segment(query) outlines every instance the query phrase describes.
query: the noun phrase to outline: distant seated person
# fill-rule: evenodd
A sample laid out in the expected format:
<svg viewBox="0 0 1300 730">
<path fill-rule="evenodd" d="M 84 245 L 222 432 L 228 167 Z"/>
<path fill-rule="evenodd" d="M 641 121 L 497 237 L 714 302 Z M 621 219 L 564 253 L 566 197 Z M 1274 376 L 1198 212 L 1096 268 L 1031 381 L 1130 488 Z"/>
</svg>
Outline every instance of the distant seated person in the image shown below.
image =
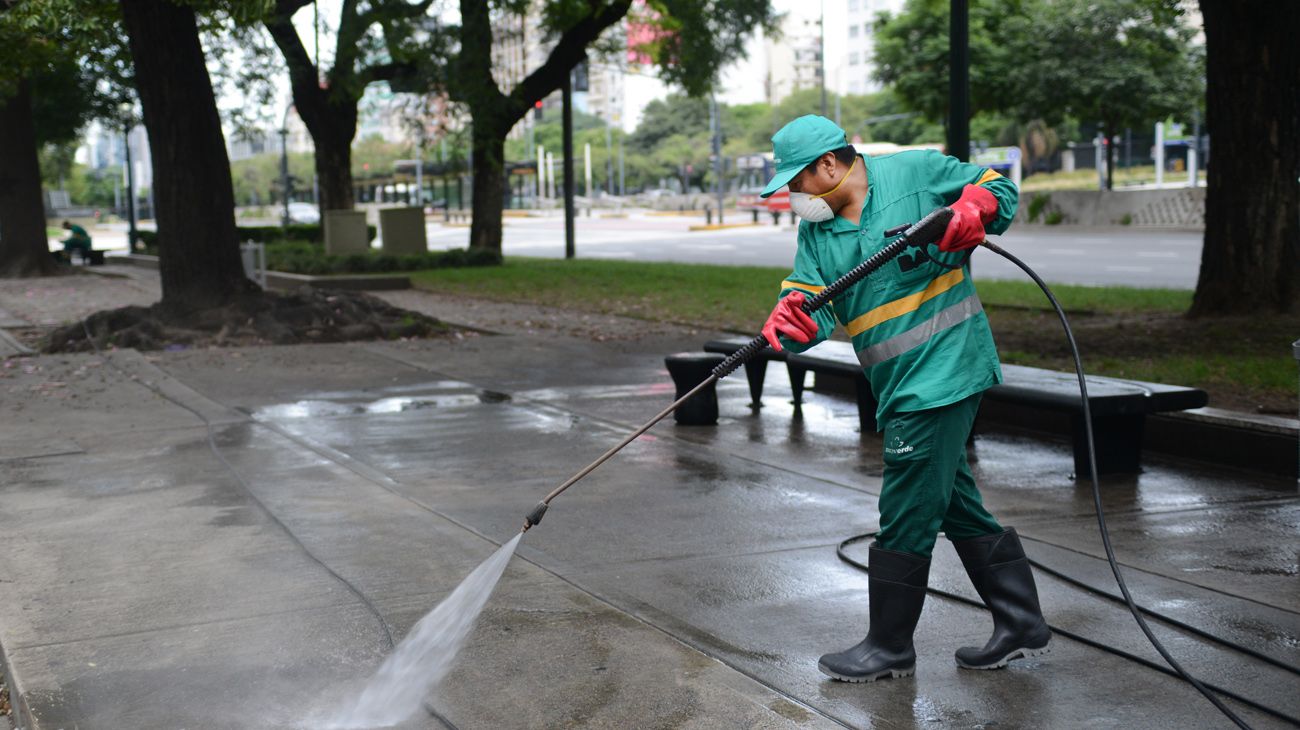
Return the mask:
<svg viewBox="0 0 1300 730">
<path fill-rule="evenodd" d="M 64 219 L 62 226 L 65 230 L 71 231 L 69 237 L 61 241 L 65 257 L 70 261 L 73 252 L 76 251 L 83 260 L 87 259 L 92 249 L 92 239 L 85 229 Z"/>
</svg>

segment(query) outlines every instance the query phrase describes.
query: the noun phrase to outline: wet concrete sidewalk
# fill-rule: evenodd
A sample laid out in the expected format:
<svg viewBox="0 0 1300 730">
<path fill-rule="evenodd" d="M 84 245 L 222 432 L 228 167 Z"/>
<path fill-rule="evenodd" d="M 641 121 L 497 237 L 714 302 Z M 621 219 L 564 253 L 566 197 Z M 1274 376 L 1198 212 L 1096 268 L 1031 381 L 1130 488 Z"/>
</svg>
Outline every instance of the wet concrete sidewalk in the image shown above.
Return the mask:
<svg viewBox="0 0 1300 730">
<path fill-rule="evenodd" d="M 34 727 L 320 727 L 340 698 L 356 691 L 400 637 L 499 544 L 511 537 L 536 501 L 672 399 L 662 355 L 698 346 L 709 334 L 661 328 L 598 343 L 560 325 L 460 340 L 45 357 L 15 360 L 0 383 L 6 419 L 0 445 L 0 641 L 18 704 Z M 783 378 L 771 377 L 762 410 L 751 411 L 743 378 L 720 385 L 722 420 L 717 427 L 660 426 L 558 499 L 544 522 L 527 535 L 453 673 L 409 727 L 1124 727 L 1225 727 L 1211 706 L 1181 681 L 1058 636 L 1051 654 L 1000 672 L 965 672 L 953 666 L 952 649 L 987 637 L 987 615 L 932 595 L 917 630 L 918 676 L 870 685 L 831 684 L 816 671 L 816 656 L 857 642 L 866 624 L 866 577 L 834 555 L 840 540 L 875 527 L 880 468 L 878 436 L 858 433 L 853 403 L 817 393 L 795 414 Z M 1300 586 L 1296 582 L 1300 505 L 1294 486 L 1153 459 L 1141 476 L 1105 481 L 1111 532 L 1135 596 L 1144 604 L 1294 665 L 1300 662 Z M 975 443 L 977 477 L 995 515 L 1022 530 L 1030 556 L 1112 591 L 1086 485 L 1071 478 L 1068 446 L 991 433 Z M 1295 676 L 1156 623 L 1156 632 L 1194 674 L 1293 715 L 1300 715 Z M 1123 609 L 1041 574 L 1040 589 L 1050 622 L 1158 661 Z M 931 585 L 975 596 L 950 548 L 939 544 Z M 1258 728 L 1284 724 L 1231 703 Z M 584 324 L 616 336 L 620 322 Z"/>
</svg>

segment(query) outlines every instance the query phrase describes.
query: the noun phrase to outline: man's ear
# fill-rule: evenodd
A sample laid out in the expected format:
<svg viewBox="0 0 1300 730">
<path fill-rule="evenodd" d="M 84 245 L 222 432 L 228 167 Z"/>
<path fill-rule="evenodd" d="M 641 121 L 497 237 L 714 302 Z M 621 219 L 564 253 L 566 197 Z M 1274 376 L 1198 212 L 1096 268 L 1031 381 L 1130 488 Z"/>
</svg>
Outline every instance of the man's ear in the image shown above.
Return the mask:
<svg viewBox="0 0 1300 730">
<path fill-rule="evenodd" d="M 828 178 L 833 178 L 835 173 L 837 160 L 832 152 L 826 152 L 818 160 L 818 167 L 824 170 Z"/>
</svg>

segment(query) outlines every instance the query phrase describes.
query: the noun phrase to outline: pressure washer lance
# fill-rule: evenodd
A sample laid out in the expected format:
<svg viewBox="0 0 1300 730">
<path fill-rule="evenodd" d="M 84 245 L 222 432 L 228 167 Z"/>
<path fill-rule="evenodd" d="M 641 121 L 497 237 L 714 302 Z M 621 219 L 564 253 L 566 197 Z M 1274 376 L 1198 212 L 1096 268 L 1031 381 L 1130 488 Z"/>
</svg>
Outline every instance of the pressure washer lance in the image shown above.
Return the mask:
<svg viewBox="0 0 1300 730">
<path fill-rule="evenodd" d="M 944 233 L 954 213 L 948 207 L 939 207 L 928 214 L 920 221 L 908 227 L 903 227 L 901 236 L 839 278 L 802 305 L 802 310 L 809 315 L 894 258 L 909 246 L 924 246 L 939 240 Z M 709 377 L 606 452 L 593 462 L 553 490 L 526 516 L 522 532 L 526 532 L 541 521 L 553 499 L 591 472 L 675 410 L 693 396 L 735 371 L 738 367 L 769 347 L 766 337 L 760 334 L 716 366 Z M 886 237 L 898 235 L 900 228 L 885 232 Z"/>
</svg>

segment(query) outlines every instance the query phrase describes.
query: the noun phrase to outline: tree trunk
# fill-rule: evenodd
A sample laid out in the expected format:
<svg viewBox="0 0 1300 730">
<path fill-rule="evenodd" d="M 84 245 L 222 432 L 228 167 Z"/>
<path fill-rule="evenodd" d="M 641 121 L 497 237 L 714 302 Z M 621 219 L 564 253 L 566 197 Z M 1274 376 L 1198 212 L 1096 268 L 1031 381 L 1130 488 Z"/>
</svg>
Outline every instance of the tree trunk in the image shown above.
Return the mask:
<svg viewBox="0 0 1300 730">
<path fill-rule="evenodd" d="M 461 20 L 460 37 L 461 47 L 454 65 L 453 99 L 468 103 L 473 120 L 473 218 L 469 246 L 500 252 L 501 248 L 503 199 L 505 194 L 504 141 L 511 128 L 537 102 L 559 87 L 577 63 L 585 57 L 586 49 L 604 30 L 622 19 L 630 8 L 632 0 L 617 0 L 607 5 L 595 4 L 556 41 L 543 65 L 533 71 L 507 94 L 502 93 L 491 73 L 492 39 L 490 4 L 477 0 L 460 0 Z"/>
<path fill-rule="evenodd" d="M 339 68 L 337 59 L 334 72 L 324 88 L 318 76 L 318 71 L 302 44 L 290 17 L 300 3 L 294 3 L 266 21 L 265 26 L 280 50 L 288 68 L 295 109 L 313 138 L 314 158 L 321 210 L 351 210 L 355 203 L 351 165 L 351 147 L 356 131 L 360 90 L 351 87 L 357 83 L 356 78 L 341 79 L 351 73 L 350 61 L 343 63 L 348 68 Z M 359 22 L 355 15 L 345 15 L 344 24 Z M 355 36 L 354 26 L 350 33 L 341 35 Z M 353 43 L 360 42 L 354 36 Z"/>
<path fill-rule="evenodd" d="M 498 133 L 486 123 L 487 115 L 475 112 L 473 116 L 476 121 L 472 131 L 473 156 L 472 221 L 470 236 L 470 247 L 500 252 L 503 232 L 502 225 L 505 188 L 504 159 L 504 147 L 505 133 Z"/>
<path fill-rule="evenodd" d="M 5 161 L 0 166 L 0 277 L 28 277 L 54 274 L 56 267 L 48 249 L 38 155 L 29 84 L 26 79 L 19 81 L 16 94 L 0 100 L 0 160 Z"/>
<path fill-rule="evenodd" d="M 231 173 L 213 93 L 192 10 L 164 0 L 120 0 L 134 63 L 137 90 L 150 143 L 153 171 L 153 188 L 158 235 L 163 308 L 174 313 L 221 305 L 235 297 L 257 290 L 243 272 L 235 223 Z"/>
<path fill-rule="evenodd" d="M 351 171 L 351 145 L 355 135 L 356 117 L 355 104 L 351 109 L 350 126 L 346 109 L 339 109 L 333 105 L 327 105 L 327 111 L 321 115 L 313 115 L 313 121 L 307 122 L 308 114 L 302 116 L 312 134 L 314 145 L 314 158 L 321 210 L 351 210 L 356 202 Z"/>
<path fill-rule="evenodd" d="M 1300 310 L 1300 122 L 1300 48 L 1293 35 L 1300 26 L 1300 4 L 1268 2 L 1264 0 L 1201 0 L 1207 51 L 1207 125 L 1211 136 L 1213 158 L 1207 167 L 1206 226 L 1200 273 L 1191 311 L 1192 316 Z"/>
</svg>

